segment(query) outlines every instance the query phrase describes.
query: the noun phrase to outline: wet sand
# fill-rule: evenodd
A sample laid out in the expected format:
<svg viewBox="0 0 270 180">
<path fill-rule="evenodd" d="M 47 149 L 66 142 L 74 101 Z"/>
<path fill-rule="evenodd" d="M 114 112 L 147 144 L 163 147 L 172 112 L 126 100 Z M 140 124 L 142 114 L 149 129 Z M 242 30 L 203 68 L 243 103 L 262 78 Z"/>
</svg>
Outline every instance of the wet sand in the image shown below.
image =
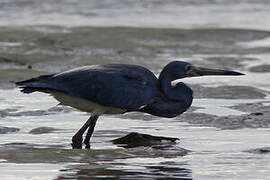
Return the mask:
<svg viewBox="0 0 270 180">
<path fill-rule="evenodd" d="M 195 29 L 187 30 L 175 29 L 133 28 L 121 27 L 109 28 L 87 27 L 68 28 L 53 26 L 31 26 L 29 27 L 1 27 L 0 32 L 0 63 L 1 87 L 13 87 L 7 83 L 13 81 L 20 80 L 38 75 L 58 72 L 79 66 L 93 64 L 122 63 L 129 63 L 142 65 L 158 73 L 162 67 L 172 59 L 181 59 L 195 63 L 199 65 L 205 65 L 215 67 L 237 68 L 241 70 L 246 70 L 241 63 L 248 61 L 255 61 L 258 59 L 247 57 L 250 55 L 265 53 L 269 52 L 270 47 L 260 47 L 246 48 L 239 45 L 240 43 L 263 39 L 270 36 L 270 32 L 266 31 L 259 31 L 236 29 Z M 229 57 L 233 54 L 237 54 L 237 57 Z M 254 72 L 254 67 L 250 69 Z"/>
</svg>

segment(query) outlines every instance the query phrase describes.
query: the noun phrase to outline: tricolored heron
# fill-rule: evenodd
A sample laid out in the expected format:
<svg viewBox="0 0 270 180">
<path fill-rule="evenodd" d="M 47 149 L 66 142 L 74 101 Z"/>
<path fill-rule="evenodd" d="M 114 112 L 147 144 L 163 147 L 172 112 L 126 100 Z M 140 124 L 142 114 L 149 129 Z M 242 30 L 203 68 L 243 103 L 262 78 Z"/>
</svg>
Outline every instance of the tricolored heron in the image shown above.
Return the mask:
<svg viewBox="0 0 270 180">
<path fill-rule="evenodd" d="M 90 139 L 93 133 L 96 122 L 99 116 L 103 114 L 119 114 L 134 111 L 142 112 L 157 116 L 170 118 L 175 117 L 183 113 L 191 106 L 193 99 L 193 92 L 188 86 L 181 82 L 171 85 L 172 81 L 182 78 L 209 75 L 243 75 L 242 73 L 226 70 L 202 68 L 194 66 L 187 62 L 179 61 L 173 61 L 166 65 L 161 72 L 158 78 L 149 70 L 143 67 L 136 65 L 118 64 L 96 65 L 80 67 L 63 72 L 49 75 L 45 75 L 16 83 L 21 89 L 22 93 L 31 93 L 37 91 L 50 94 L 63 105 L 69 106 L 85 112 L 92 113 L 90 117 L 77 133 L 72 137 L 72 144 L 73 148 L 82 148 L 83 134 L 88 129 L 84 142 L 90 148 Z"/>
</svg>

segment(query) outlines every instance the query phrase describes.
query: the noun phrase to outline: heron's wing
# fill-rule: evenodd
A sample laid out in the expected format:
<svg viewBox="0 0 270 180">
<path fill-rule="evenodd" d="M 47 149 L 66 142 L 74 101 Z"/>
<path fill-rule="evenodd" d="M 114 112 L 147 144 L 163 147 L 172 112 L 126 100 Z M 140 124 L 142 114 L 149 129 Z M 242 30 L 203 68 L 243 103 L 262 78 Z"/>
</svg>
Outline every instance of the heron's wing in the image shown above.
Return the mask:
<svg viewBox="0 0 270 180">
<path fill-rule="evenodd" d="M 70 95 L 80 97 L 99 104 L 105 106 L 120 108 L 128 110 L 134 110 L 139 108 L 152 102 L 154 98 L 156 91 L 156 84 L 157 80 L 155 76 L 148 70 L 138 66 L 118 65 L 107 65 L 103 66 L 90 66 L 77 69 L 63 73 L 55 75 L 54 78 L 54 82 L 61 85 L 65 91 Z"/>
<path fill-rule="evenodd" d="M 156 93 L 156 87 L 157 79 L 154 74 L 145 68 L 139 66 L 129 65 L 118 65 L 114 64 L 112 65 L 86 66 L 50 76 L 44 76 L 17 83 L 17 85 L 22 86 L 27 93 L 31 93 L 33 91 L 42 91 L 42 89 L 50 89 L 63 92 L 69 95 L 82 98 L 99 104 L 105 106 L 120 108 L 128 110 L 133 110 L 138 109 L 152 102 Z"/>
</svg>

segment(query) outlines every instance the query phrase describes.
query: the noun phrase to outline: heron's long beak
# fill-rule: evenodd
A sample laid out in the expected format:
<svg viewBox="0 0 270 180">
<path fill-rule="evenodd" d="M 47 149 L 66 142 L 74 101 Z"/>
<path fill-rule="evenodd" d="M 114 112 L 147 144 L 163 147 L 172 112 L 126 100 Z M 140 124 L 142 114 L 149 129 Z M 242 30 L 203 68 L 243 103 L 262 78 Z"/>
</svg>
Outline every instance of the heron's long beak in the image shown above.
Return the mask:
<svg viewBox="0 0 270 180">
<path fill-rule="evenodd" d="M 188 75 L 189 74 L 192 76 L 198 76 L 215 75 L 220 75 L 229 76 L 244 75 L 244 74 L 239 72 L 227 70 L 215 69 L 204 68 L 202 67 L 191 66 L 188 71 Z"/>
</svg>

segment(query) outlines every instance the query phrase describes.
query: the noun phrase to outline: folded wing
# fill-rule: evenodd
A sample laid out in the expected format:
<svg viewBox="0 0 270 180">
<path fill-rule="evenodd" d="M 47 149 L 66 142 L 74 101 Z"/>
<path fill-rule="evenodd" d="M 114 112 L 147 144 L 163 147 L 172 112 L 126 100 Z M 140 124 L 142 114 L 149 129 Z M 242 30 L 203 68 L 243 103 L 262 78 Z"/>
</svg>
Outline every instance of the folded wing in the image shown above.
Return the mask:
<svg viewBox="0 0 270 180">
<path fill-rule="evenodd" d="M 85 66 L 61 73 L 35 78 L 29 80 L 16 83 L 18 86 L 22 87 L 22 91 L 26 93 L 30 93 L 35 91 L 50 92 L 50 90 L 59 91 L 68 95 L 77 97 L 97 103 L 104 106 L 126 109 L 127 110 L 135 110 L 153 102 L 157 89 L 157 79 L 154 74 L 145 68 L 134 65 L 111 64 L 109 65 Z"/>
</svg>

